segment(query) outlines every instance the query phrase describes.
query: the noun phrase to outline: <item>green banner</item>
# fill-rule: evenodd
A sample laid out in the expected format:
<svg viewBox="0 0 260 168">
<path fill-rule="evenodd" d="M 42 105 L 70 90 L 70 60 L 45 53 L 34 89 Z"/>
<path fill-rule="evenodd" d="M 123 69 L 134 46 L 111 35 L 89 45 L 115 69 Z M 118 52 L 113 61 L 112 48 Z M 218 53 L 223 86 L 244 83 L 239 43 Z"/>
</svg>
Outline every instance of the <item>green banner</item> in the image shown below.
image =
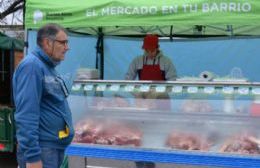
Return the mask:
<svg viewBox="0 0 260 168">
<path fill-rule="evenodd" d="M 26 14 L 25 21 L 26 28 L 37 28 L 46 23 L 54 22 L 62 25 L 68 28 L 98 27 L 103 26 L 165 26 L 174 25 L 178 26 L 193 25 L 232 25 L 236 26 L 243 25 L 260 25 L 260 0 L 175 0 L 73 0 L 26 0 Z"/>
</svg>

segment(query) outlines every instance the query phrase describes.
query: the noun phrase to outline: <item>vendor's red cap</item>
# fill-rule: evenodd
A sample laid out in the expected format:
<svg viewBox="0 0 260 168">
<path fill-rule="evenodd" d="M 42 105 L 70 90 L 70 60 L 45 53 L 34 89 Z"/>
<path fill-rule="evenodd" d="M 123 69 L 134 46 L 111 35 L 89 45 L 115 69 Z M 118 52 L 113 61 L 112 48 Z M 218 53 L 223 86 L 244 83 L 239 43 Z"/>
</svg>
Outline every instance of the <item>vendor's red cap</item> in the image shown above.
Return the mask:
<svg viewBox="0 0 260 168">
<path fill-rule="evenodd" d="M 158 43 L 158 36 L 156 35 L 155 35 L 150 34 L 146 35 L 144 39 L 142 48 L 146 50 L 153 50 L 157 48 L 158 48 L 159 44 Z"/>
</svg>

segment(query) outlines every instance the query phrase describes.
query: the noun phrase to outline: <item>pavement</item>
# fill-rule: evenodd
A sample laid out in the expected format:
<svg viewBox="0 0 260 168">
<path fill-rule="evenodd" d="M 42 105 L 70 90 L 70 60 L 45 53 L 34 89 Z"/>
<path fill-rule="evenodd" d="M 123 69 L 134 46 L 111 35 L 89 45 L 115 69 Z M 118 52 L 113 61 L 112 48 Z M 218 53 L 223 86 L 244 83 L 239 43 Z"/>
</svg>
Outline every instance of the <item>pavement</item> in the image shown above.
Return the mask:
<svg viewBox="0 0 260 168">
<path fill-rule="evenodd" d="M 107 159 L 89 158 L 78 157 L 74 156 L 70 156 L 69 159 L 69 168 L 136 168 L 135 163 L 132 161 L 114 160 Z M 156 163 L 156 168 L 222 168 L 220 167 L 200 166 L 193 166 L 172 164 Z"/>
<path fill-rule="evenodd" d="M 91 158 L 73 157 L 69 157 L 69 168 L 116 168 L 136 168 L 135 163 L 131 161 L 114 160 L 104 159 Z M 17 165 L 15 153 L 6 153 L 0 152 L 0 168 L 15 168 L 19 167 Z M 156 168 L 203 168 L 199 166 L 175 165 L 176 164 L 161 164 L 157 163 L 156 166 Z M 202 167 L 205 168 L 218 168 L 216 167 Z"/>
<path fill-rule="evenodd" d="M 16 156 L 15 153 L 10 153 L 0 152 L 0 168 L 17 168 Z"/>
</svg>

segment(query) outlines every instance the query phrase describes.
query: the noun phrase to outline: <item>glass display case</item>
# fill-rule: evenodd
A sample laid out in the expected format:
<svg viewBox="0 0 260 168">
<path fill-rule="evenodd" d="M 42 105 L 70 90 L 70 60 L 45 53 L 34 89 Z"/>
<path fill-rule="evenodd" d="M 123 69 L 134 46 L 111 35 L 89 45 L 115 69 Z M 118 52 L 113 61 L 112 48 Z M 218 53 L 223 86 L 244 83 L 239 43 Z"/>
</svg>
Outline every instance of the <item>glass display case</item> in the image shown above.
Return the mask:
<svg viewBox="0 0 260 168">
<path fill-rule="evenodd" d="M 245 168 L 252 167 L 260 167 L 260 134 L 258 129 L 260 128 L 260 83 L 236 82 L 190 82 L 180 81 L 170 82 L 136 81 L 80 80 L 74 82 L 71 95 L 69 101 L 72 112 L 75 129 L 75 136 L 72 145 L 69 146 L 66 152 L 69 155 L 87 157 L 137 161 L 149 161 L 160 163 L 212 166 Z"/>
</svg>

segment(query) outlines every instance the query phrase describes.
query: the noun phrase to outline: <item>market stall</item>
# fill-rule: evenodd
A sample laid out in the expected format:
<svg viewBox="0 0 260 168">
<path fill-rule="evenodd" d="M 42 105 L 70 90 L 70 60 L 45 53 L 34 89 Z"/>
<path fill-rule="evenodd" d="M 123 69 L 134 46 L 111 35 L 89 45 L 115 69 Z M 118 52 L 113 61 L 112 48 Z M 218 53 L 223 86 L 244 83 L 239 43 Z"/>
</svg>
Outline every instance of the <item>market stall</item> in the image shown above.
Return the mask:
<svg viewBox="0 0 260 168">
<path fill-rule="evenodd" d="M 245 81 L 221 83 L 177 82 L 152 83 L 152 81 L 141 83 L 127 81 L 123 82 L 115 81 L 78 81 L 72 85 L 73 94 L 69 97 L 76 129 L 78 133 L 73 144 L 67 149 L 67 154 L 90 158 L 101 158 L 137 161 L 150 161 L 158 163 L 180 164 L 231 167 L 258 167 L 260 162 L 256 153 L 250 154 L 235 152 L 229 148 L 231 141 L 237 139 L 244 141 L 244 136 L 249 135 L 258 141 L 258 133 L 251 133 L 258 125 L 258 117 L 251 117 L 250 104 L 258 99 L 258 90 L 259 84 Z M 125 1 L 116 1 L 104 0 L 89 2 L 82 0 L 72 4 L 68 1 L 61 0 L 40 2 L 39 0 L 26 0 L 26 26 L 29 44 L 31 51 L 35 38 L 35 30 L 46 23 L 53 22 L 61 24 L 69 30 L 72 47 L 77 42 L 76 50 L 69 51 L 68 61 L 65 68 L 60 67 L 60 71 L 74 76 L 77 69 L 82 66 L 76 61 L 91 60 L 92 64 L 86 63 L 84 67 L 96 68 L 100 70 L 100 79 L 116 79 L 106 72 L 112 72 L 110 58 L 114 58 L 114 63 L 125 67 L 130 61 L 125 54 L 115 57 L 110 56 L 117 54 L 111 52 L 113 47 L 124 48 L 123 53 L 128 53 L 137 50 L 141 51 L 139 44 L 142 37 L 148 33 L 155 33 L 159 35 L 168 43 L 169 53 L 174 53 L 176 48 L 174 41 L 189 39 L 189 46 L 196 46 L 196 42 L 206 38 L 220 43 L 215 43 L 207 53 L 214 54 L 217 50 L 224 55 L 216 61 L 228 58 L 223 54 L 229 53 L 229 47 L 224 45 L 228 49 L 224 51 L 219 48 L 215 48 L 227 42 L 242 40 L 235 53 L 239 55 L 248 41 L 255 45 L 247 50 L 252 54 L 257 53 L 257 45 L 260 27 L 259 15 L 260 4 L 257 0 L 215 1 L 204 0 L 192 1 L 167 0 L 162 2 L 151 0 Z M 160 107 L 156 109 L 151 109 L 134 104 L 137 98 L 132 96 L 140 93 L 153 91 L 170 95 L 171 108 L 165 111 Z M 196 147 L 190 147 L 178 148 L 179 144 L 174 144 L 179 137 L 192 137 L 197 143 Z M 182 62 L 175 56 L 177 70 L 182 69 L 178 67 L 188 62 L 187 68 L 199 66 L 193 65 L 193 60 L 188 57 Z M 97 133 L 90 130 L 80 130 L 89 126 L 84 127 L 85 122 L 95 129 L 110 127 L 120 128 L 124 130 L 103 130 Z M 211 62 L 211 67 L 219 66 L 216 70 L 216 74 L 234 61 L 234 57 L 229 57 L 224 67 L 221 63 Z M 248 69 L 255 70 L 254 64 L 256 60 L 251 64 L 244 61 L 246 52 L 240 59 L 240 63 L 235 63 L 232 67 L 246 65 Z M 126 139 L 123 135 L 116 141 L 117 134 L 128 131 L 135 139 Z M 203 141 L 193 134 L 202 130 L 210 134 L 202 135 Z M 164 99 L 158 98 L 152 98 L 152 104 L 163 103 Z M 199 74 L 189 74 L 184 70 L 180 72 L 182 76 L 196 76 Z M 122 102 L 111 107 L 118 97 L 124 97 Z M 246 125 L 248 129 L 243 132 L 239 133 L 242 125 Z M 114 74 L 122 79 L 124 71 L 118 68 L 120 75 Z M 86 38 L 85 44 L 78 45 L 77 41 Z M 199 65 L 208 64 L 212 58 L 204 56 L 207 61 Z M 249 140 L 258 152 L 256 141 Z M 85 131 L 90 132 L 90 137 L 80 134 Z M 194 113 L 186 108 L 190 106 L 196 109 Z M 109 116 L 113 121 L 101 121 Z M 232 131 L 228 133 L 224 131 L 228 126 Z M 91 52 L 82 49 L 91 46 Z M 173 125 L 178 125 L 179 130 L 174 130 Z M 157 125 L 152 128 L 155 117 Z M 124 44 L 124 40 L 135 43 Z M 179 131 L 187 129 L 188 133 L 183 133 Z M 94 123 L 105 123 L 108 125 L 98 125 Z M 125 98 L 130 105 L 125 106 Z M 207 41 L 203 41 L 202 45 L 207 45 Z M 190 50 L 181 46 L 184 51 Z M 116 60 L 124 60 L 123 66 L 121 62 Z M 110 44 L 119 39 L 118 43 Z M 242 102 L 243 107 L 237 105 Z M 85 117 L 87 121 L 80 121 Z M 120 125 L 123 121 L 127 125 Z M 190 127 L 183 127 L 189 123 Z M 199 51 L 202 46 L 197 46 Z M 128 124 L 136 126 L 134 128 Z"/>
</svg>

